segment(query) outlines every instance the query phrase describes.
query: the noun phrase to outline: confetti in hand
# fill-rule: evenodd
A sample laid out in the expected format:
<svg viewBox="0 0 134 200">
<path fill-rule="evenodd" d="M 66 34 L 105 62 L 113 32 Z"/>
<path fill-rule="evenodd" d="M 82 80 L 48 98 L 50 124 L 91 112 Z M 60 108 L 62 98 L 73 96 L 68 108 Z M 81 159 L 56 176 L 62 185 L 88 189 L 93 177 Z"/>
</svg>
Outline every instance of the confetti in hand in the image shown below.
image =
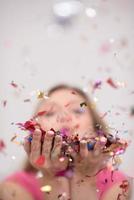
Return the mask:
<svg viewBox="0 0 134 200">
<path fill-rule="evenodd" d="M 27 130 L 31 132 L 34 132 L 35 130 L 35 126 L 38 124 L 34 121 L 32 120 L 28 120 L 30 121 L 26 121 L 25 123 L 19 123 L 15 124 L 20 126 L 18 127 L 22 129 L 20 130 Z"/>
<path fill-rule="evenodd" d="M 45 156 L 42 155 L 40 156 L 39 157 L 36 161 L 35 164 L 39 165 L 40 166 L 44 165 L 45 161 Z"/>
</svg>

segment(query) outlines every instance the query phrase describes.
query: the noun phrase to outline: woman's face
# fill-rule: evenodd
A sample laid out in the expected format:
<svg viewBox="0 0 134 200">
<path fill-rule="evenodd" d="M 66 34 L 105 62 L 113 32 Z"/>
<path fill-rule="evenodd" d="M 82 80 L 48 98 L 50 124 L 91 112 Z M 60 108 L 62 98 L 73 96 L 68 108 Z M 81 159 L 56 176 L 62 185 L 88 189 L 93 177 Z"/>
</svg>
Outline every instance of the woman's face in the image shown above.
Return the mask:
<svg viewBox="0 0 134 200">
<path fill-rule="evenodd" d="M 77 92 L 70 89 L 60 89 L 58 90 L 53 92 L 49 97 L 49 99 L 45 100 L 44 101 L 40 106 L 37 112 L 37 113 L 45 111 L 44 112 L 44 114 L 38 117 L 38 122 L 41 126 L 42 129 L 46 131 L 50 130 L 52 128 L 56 131 L 61 131 L 65 130 L 68 135 L 75 134 L 79 134 L 80 139 L 81 138 L 85 136 L 94 136 L 94 132 L 93 125 L 92 117 L 88 108 L 83 102 L 85 102 L 85 99 L 78 93 Z M 82 103 L 84 104 L 82 106 L 81 102 Z"/>
</svg>

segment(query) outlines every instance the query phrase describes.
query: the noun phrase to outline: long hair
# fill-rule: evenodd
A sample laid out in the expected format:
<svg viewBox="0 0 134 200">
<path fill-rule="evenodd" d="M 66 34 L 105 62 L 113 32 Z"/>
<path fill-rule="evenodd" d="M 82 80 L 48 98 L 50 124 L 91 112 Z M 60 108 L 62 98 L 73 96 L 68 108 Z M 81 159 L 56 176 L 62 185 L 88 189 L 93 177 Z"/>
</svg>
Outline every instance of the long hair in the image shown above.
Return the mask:
<svg viewBox="0 0 134 200">
<path fill-rule="evenodd" d="M 65 84 L 61 84 L 57 85 L 53 87 L 49 90 L 47 94 L 49 96 L 47 97 L 52 96 L 50 95 L 56 91 L 65 89 L 66 90 L 70 90 L 75 93 L 75 91 L 77 95 L 78 94 L 84 98 L 88 108 L 90 111 L 92 117 L 93 123 L 93 127 L 96 132 L 100 130 L 102 131 L 104 135 L 107 135 L 108 133 L 108 129 L 106 123 L 104 121 L 99 115 L 97 111 L 94 107 L 92 102 L 86 93 L 79 88 L 77 87 L 72 86 Z M 23 169 L 28 172 L 37 172 L 38 170 L 33 167 L 28 160 L 27 160 L 25 164 Z M 35 110 L 35 114 L 36 113 L 39 107 L 44 101 L 44 99 L 40 101 L 37 106 Z"/>
</svg>

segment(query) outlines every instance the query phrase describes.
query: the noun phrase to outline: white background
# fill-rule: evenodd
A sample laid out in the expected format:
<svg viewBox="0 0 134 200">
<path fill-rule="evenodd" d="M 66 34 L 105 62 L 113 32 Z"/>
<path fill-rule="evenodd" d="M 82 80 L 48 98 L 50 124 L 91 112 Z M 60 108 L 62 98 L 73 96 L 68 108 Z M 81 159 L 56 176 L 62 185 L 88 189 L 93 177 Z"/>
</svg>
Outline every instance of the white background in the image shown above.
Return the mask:
<svg viewBox="0 0 134 200">
<path fill-rule="evenodd" d="M 0 177 L 1 179 L 17 169 L 20 169 L 25 159 L 25 154 L 22 147 L 9 141 L 16 132 L 20 136 L 16 139 L 22 138 L 25 134 L 20 131 L 15 125 L 11 125 L 11 123 L 23 122 L 30 118 L 32 112 L 37 99 L 36 94 L 37 89 L 47 91 L 48 88 L 58 83 L 69 83 L 80 87 L 86 90 L 93 100 L 98 99 L 96 105 L 101 114 L 110 111 L 105 118 L 111 127 L 119 130 L 120 136 L 128 139 L 131 143 L 127 151 L 123 157 L 123 162 L 121 166 L 122 170 L 130 176 L 134 177 L 134 163 L 133 159 L 134 151 L 134 145 L 133 141 L 134 137 L 134 117 L 130 116 L 131 106 L 134 106 L 134 90 L 133 86 L 134 64 L 134 59 L 133 55 L 134 49 L 134 0 L 94 0 L 90 1 L 86 0 L 81 1 L 81 8 L 76 16 L 71 16 L 62 23 L 59 22 L 54 14 L 53 8 L 57 1 L 47 0 L 0 0 L 0 139 L 4 140 L 6 144 L 5 152 L 0 152 Z M 117 89 L 112 88 L 106 81 L 110 76 L 117 84 L 125 84 Z M 99 80 L 102 81 L 101 89 L 96 90 L 93 95 L 91 83 Z M 86 14 L 87 8 L 93 8 L 97 14 L 92 18 Z M 18 85 L 18 89 L 11 86 L 11 81 L 13 81 Z M 23 102 L 26 98 L 30 98 L 32 102 Z M 3 108 L 3 100 L 7 100 L 7 105 Z"/>
</svg>

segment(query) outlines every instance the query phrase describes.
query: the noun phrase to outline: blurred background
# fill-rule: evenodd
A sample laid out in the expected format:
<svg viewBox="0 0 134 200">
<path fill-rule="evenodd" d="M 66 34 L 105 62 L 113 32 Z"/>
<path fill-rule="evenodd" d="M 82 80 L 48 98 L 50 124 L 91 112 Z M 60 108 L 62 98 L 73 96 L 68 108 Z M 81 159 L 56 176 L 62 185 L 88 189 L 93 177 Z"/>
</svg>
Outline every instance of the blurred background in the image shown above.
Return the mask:
<svg viewBox="0 0 134 200">
<path fill-rule="evenodd" d="M 133 158 L 134 152 L 134 89 L 133 85 L 134 67 L 134 58 L 133 54 L 134 50 L 134 0 L 42 0 L 0 0 L 0 179 L 2 179 L 22 166 L 26 157 L 22 147 L 21 142 L 25 135 L 16 125 L 16 123 L 23 122 L 29 119 L 39 98 L 40 93 L 47 96 L 47 91 L 50 87 L 60 83 L 68 83 L 82 88 L 93 99 L 93 106 L 99 110 L 100 114 L 107 122 L 113 134 L 118 132 L 118 135 L 129 141 L 129 146 L 126 152 L 122 157 L 121 169 L 130 176 L 134 178 L 134 162 Z"/>
</svg>

